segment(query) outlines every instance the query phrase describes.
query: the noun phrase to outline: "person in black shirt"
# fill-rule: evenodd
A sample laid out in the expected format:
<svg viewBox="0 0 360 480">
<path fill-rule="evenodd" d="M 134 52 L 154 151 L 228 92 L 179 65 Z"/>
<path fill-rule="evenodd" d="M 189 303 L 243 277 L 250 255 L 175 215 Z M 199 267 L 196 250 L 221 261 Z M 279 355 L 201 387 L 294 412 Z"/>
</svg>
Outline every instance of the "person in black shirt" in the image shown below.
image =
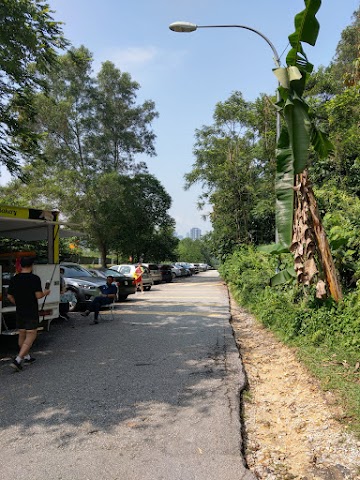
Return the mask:
<svg viewBox="0 0 360 480">
<path fill-rule="evenodd" d="M 34 257 L 22 257 L 20 263 L 22 268 L 20 273 L 16 274 L 10 281 L 7 295 L 10 301 L 16 305 L 16 325 L 19 332 L 18 345 L 19 343 L 19 353 L 10 365 L 18 371 L 22 370 L 22 363 L 31 363 L 36 360 L 30 356 L 30 350 L 37 336 L 37 330 L 39 323 L 39 315 L 38 300 L 48 295 L 51 290 L 42 290 L 40 277 L 32 273 Z"/>
<path fill-rule="evenodd" d="M 95 297 L 86 311 L 81 314 L 83 316 L 88 316 L 92 310 L 94 313 L 94 320 L 90 324 L 98 324 L 98 319 L 99 313 L 101 306 L 109 304 L 113 302 L 116 296 L 117 291 L 117 287 L 113 284 L 114 280 L 114 276 L 108 276 L 106 284 L 99 287 L 101 291 L 101 295 Z"/>
</svg>

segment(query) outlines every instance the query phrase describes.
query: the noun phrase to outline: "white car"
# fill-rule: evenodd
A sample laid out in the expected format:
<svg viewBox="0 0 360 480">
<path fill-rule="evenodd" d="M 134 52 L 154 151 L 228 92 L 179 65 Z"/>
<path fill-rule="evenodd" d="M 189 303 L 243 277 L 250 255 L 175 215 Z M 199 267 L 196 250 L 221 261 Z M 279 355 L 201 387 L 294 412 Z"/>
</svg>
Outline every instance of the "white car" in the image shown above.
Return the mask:
<svg viewBox="0 0 360 480">
<path fill-rule="evenodd" d="M 135 275 L 135 272 L 137 265 L 127 264 L 122 264 L 120 265 L 114 265 L 109 268 L 112 270 L 114 270 L 123 274 L 124 275 L 129 277 L 133 279 Z M 154 283 L 149 271 L 147 267 L 142 265 L 143 273 L 142 277 L 144 290 L 149 291 Z"/>
</svg>

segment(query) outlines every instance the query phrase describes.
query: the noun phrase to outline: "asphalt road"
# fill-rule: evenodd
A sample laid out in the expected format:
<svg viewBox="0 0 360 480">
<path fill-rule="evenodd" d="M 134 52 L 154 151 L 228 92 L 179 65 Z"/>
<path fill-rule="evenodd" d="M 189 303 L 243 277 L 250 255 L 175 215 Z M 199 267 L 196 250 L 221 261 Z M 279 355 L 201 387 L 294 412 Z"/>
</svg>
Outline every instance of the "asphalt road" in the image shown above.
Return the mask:
<svg viewBox="0 0 360 480">
<path fill-rule="evenodd" d="M 16 351 L 15 342 L 0 340 L 0 477 L 7 480 L 251 480 L 255 478 L 243 465 L 239 401 L 244 375 L 229 323 L 229 301 L 226 288 L 214 270 L 172 283 L 155 286 L 151 291 L 130 296 L 127 302 L 118 304 L 113 316 L 105 310 L 100 324 L 91 326 L 88 319 L 73 313 L 71 322 L 53 322 L 50 332 L 40 335 L 32 352 L 38 361 L 16 374 L 9 366 L 10 358 Z"/>
</svg>

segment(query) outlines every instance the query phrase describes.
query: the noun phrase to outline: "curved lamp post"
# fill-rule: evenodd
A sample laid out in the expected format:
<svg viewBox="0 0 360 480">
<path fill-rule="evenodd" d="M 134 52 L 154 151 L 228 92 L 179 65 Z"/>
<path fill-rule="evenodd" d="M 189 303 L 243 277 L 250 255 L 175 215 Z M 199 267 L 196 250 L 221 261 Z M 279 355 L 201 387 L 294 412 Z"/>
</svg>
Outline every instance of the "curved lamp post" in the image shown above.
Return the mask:
<svg viewBox="0 0 360 480">
<path fill-rule="evenodd" d="M 276 68 L 280 68 L 280 58 L 272 42 L 263 34 L 257 30 L 253 28 L 243 25 L 204 25 L 198 25 L 188 22 L 182 22 L 178 21 L 173 23 L 169 25 L 170 30 L 175 31 L 173 32 L 189 33 L 201 28 L 240 28 L 248 30 L 253 32 L 263 38 L 270 47 L 274 55 L 274 60 Z M 278 141 L 280 134 L 280 114 L 281 113 L 277 112 L 276 123 L 276 140 Z M 277 100 L 280 101 L 280 95 L 278 90 L 277 93 Z"/>
</svg>

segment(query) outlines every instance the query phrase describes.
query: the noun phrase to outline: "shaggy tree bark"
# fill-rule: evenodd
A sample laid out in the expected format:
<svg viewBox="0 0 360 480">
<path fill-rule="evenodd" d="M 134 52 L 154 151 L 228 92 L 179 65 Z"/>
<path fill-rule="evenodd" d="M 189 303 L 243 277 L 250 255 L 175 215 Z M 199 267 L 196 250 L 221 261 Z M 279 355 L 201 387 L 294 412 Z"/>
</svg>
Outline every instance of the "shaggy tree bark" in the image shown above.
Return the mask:
<svg viewBox="0 0 360 480">
<path fill-rule="evenodd" d="M 337 302 L 343 298 L 342 291 L 331 252 L 328 240 L 319 215 L 317 204 L 309 179 L 306 169 L 303 173 L 297 176 L 295 189 L 296 195 L 296 207 L 294 215 L 294 225 L 293 238 L 291 250 L 294 255 L 295 265 L 295 269 L 299 283 L 306 285 L 310 285 L 318 271 L 315 260 L 315 252 L 317 251 L 322 267 L 328 289 L 333 299 Z M 322 280 L 318 281 L 317 290 L 320 297 L 323 293 Z"/>
</svg>

